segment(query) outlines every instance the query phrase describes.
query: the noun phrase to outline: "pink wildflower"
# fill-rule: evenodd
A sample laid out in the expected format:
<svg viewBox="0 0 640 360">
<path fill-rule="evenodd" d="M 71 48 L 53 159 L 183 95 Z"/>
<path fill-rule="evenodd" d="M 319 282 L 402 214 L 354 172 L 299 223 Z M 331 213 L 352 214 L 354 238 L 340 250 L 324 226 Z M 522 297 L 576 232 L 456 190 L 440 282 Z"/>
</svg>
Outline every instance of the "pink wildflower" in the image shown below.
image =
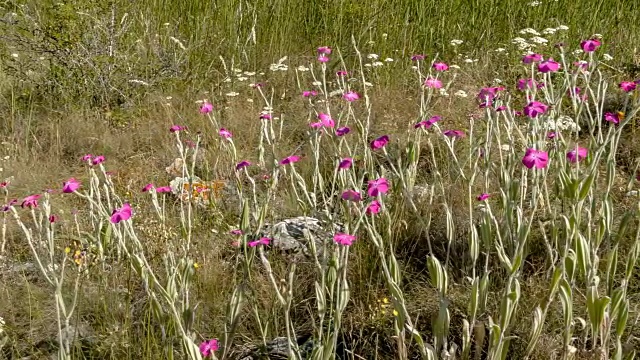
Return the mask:
<svg viewBox="0 0 640 360">
<path fill-rule="evenodd" d="M 358 100 L 360 97 L 360 96 L 357 92 L 351 91 L 344 93 L 343 97 L 346 101 L 351 102 Z"/>
<path fill-rule="evenodd" d="M 202 342 L 199 346 L 199 349 L 203 357 L 213 356 L 215 351 L 219 349 L 218 339 L 212 339 L 210 340 Z"/>
<path fill-rule="evenodd" d="M 280 165 L 284 165 L 291 164 L 298 162 L 300 159 L 300 157 L 298 156 L 293 155 L 283 159 L 280 161 Z"/>
<path fill-rule="evenodd" d="M 388 182 L 386 178 L 383 177 L 378 179 L 368 181 L 368 186 L 367 191 L 368 195 L 372 197 L 376 197 L 381 194 L 385 194 L 389 191 L 389 186 Z"/>
<path fill-rule="evenodd" d="M 356 236 L 342 233 L 336 233 L 334 236 L 334 242 L 339 245 L 348 246 L 352 245 L 355 240 L 356 240 Z"/>
<path fill-rule="evenodd" d="M 528 104 L 524 109 L 524 114 L 531 118 L 536 118 L 538 115 L 543 114 L 547 111 L 549 107 L 545 104 L 540 102 L 534 101 Z"/>
<path fill-rule="evenodd" d="M 457 130 L 447 130 L 443 132 L 444 135 L 449 137 L 462 138 L 466 136 L 464 132 L 465 131 Z"/>
<path fill-rule="evenodd" d="M 221 128 L 219 131 L 219 135 L 224 138 L 227 139 L 233 138 L 232 137 L 232 133 L 226 129 L 225 128 Z"/>
<path fill-rule="evenodd" d="M 349 133 L 350 132 L 350 128 L 348 127 L 341 127 L 336 130 L 336 136 L 338 136 L 340 137 L 345 135 Z"/>
<path fill-rule="evenodd" d="M 372 141 L 370 145 L 371 149 L 375 150 L 380 149 L 386 146 L 389 141 L 389 137 L 388 135 L 384 135 L 382 136 L 381 136 Z"/>
<path fill-rule="evenodd" d="M 326 46 L 322 46 L 317 48 L 317 52 L 320 54 L 324 54 L 328 55 L 332 53 L 332 49 L 330 47 Z"/>
<path fill-rule="evenodd" d="M 97 156 L 92 159 L 92 163 L 93 165 L 97 165 L 103 163 L 105 161 L 105 157 L 101 155 Z"/>
<path fill-rule="evenodd" d="M 636 83 L 629 81 L 624 81 L 619 84 L 619 88 L 628 93 L 636 89 Z"/>
<path fill-rule="evenodd" d="M 351 158 L 343 158 L 339 163 L 338 168 L 344 170 L 348 169 L 352 166 L 353 162 L 353 159 Z"/>
<path fill-rule="evenodd" d="M 128 203 L 124 203 L 122 207 L 117 209 L 114 209 L 110 218 L 111 223 L 118 223 L 122 221 L 125 221 L 131 218 L 132 212 L 130 205 Z"/>
<path fill-rule="evenodd" d="M 323 113 L 319 113 L 321 114 L 318 114 L 318 118 L 321 122 L 322 126 L 327 127 L 333 128 L 335 125 L 335 121 L 328 115 Z"/>
<path fill-rule="evenodd" d="M 38 206 L 38 200 L 41 196 L 41 194 L 34 194 L 24 198 L 21 204 L 22 209 L 23 208 L 27 207 L 32 208 L 37 208 Z"/>
<path fill-rule="evenodd" d="M 530 169 L 534 167 L 540 169 L 545 168 L 548 164 L 548 153 L 544 151 L 531 148 L 527 148 L 525 155 L 522 160 L 523 165 Z"/>
<path fill-rule="evenodd" d="M 442 88 L 442 83 L 439 79 L 431 77 L 428 77 L 424 82 L 424 86 L 428 87 L 429 88 L 439 89 Z"/>
<path fill-rule="evenodd" d="M 70 179 L 63 183 L 63 188 L 62 192 L 65 193 L 72 193 L 76 191 L 80 186 L 80 182 L 79 182 L 74 178 L 70 178 Z"/>
<path fill-rule="evenodd" d="M 598 49 L 601 45 L 601 42 L 597 39 L 593 38 L 595 39 L 583 40 L 580 45 L 583 51 L 586 52 L 593 52 Z"/>
<path fill-rule="evenodd" d="M 378 200 L 374 200 L 367 206 L 365 211 L 367 215 L 373 215 L 378 214 L 381 210 L 381 205 L 379 201 Z"/>
<path fill-rule="evenodd" d="M 578 162 L 582 160 L 587 157 L 588 151 L 586 148 L 583 148 L 578 146 L 578 147 L 573 149 L 568 152 L 567 152 L 566 156 L 569 162 L 574 163 Z"/>
<path fill-rule="evenodd" d="M 622 117 L 621 112 L 615 113 L 607 112 L 606 114 L 605 112 L 604 118 L 606 121 L 611 122 L 615 124 L 618 124 L 622 119 Z"/>
<path fill-rule="evenodd" d="M 179 132 L 187 129 L 186 128 L 185 126 L 178 125 L 174 125 L 170 127 L 170 132 L 175 133 L 175 132 Z"/>
<path fill-rule="evenodd" d="M 270 245 L 268 244 L 272 241 L 270 240 L 272 239 L 265 237 L 260 238 L 260 239 L 248 242 L 247 245 L 251 247 L 255 247 L 259 245 Z"/>
<path fill-rule="evenodd" d="M 358 191 L 349 189 L 351 190 L 346 190 L 342 193 L 341 198 L 346 201 L 358 202 L 362 200 L 362 196 L 361 195 Z"/>
<path fill-rule="evenodd" d="M 535 53 L 531 54 L 529 54 L 525 55 L 522 59 L 522 62 L 525 64 L 529 64 L 538 62 L 542 60 L 542 55 Z"/>
<path fill-rule="evenodd" d="M 541 73 L 553 72 L 557 72 L 560 68 L 560 64 L 552 59 L 552 58 L 549 59 L 541 62 L 538 66 L 538 71 L 543 72 Z"/>
<path fill-rule="evenodd" d="M 477 196 L 477 198 L 478 201 L 483 201 L 487 200 L 490 196 L 491 195 L 487 193 L 483 193 Z"/>
<path fill-rule="evenodd" d="M 235 166 L 236 171 L 240 170 L 246 167 L 251 165 L 250 161 L 244 160 L 236 164 L 236 168 Z"/>
<path fill-rule="evenodd" d="M 204 102 L 201 106 L 200 109 L 200 113 L 205 114 L 211 113 L 213 109 L 213 105 L 212 104 L 208 102 Z"/>
<path fill-rule="evenodd" d="M 318 94 L 317 91 L 313 90 L 304 90 L 302 94 L 303 97 L 309 97 L 316 96 Z"/>
<path fill-rule="evenodd" d="M 442 62 L 437 62 L 439 63 L 434 63 L 432 66 L 434 70 L 441 72 L 445 71 L 449 69 L 449 67 L 446 63 Z"/>
<path fill-rule="evenodd" d="M 142 192 L 147 192 L 151 190 L 155 186 L 151 183 L 150 183 L 146 185 L 142 188 Z"/>
</svg>

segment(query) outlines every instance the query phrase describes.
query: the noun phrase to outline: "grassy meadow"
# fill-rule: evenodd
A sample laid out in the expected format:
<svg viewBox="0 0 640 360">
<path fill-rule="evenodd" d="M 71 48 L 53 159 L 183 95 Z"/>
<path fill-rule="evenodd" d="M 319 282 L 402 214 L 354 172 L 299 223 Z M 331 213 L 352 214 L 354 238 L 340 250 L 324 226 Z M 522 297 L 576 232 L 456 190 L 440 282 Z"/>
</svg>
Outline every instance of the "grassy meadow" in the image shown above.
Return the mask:
<svg viewBox="0 0 640 360">
<path fill-rule="evenodd" d="M 0 359 L 491 359 L 634 359 L 640 348 L 640 2 L 635 1 L 473 0 L 412 1 L 192 0 L 88 1 L 4 0 L 0 6 Z M 272 224 L 303 217 L 318 219 L 321 229 L 301 231 L 297 250 L 285 249 Z"/>
</svg>

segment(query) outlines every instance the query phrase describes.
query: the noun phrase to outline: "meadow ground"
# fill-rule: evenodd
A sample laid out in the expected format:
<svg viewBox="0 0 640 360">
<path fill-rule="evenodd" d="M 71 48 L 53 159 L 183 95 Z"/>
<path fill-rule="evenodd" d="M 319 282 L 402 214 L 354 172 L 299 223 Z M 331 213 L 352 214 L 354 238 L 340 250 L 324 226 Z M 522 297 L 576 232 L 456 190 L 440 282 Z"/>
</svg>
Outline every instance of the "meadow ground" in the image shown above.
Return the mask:
<svg viewBox="0 0 640 360">
<path fill-rule="evenodd" d="M 640 251 L 640 5 L 634 1 L 377 1 L 201 1 L 32 1 L 3 1 L 0 23 L 0 192 L 3 196 L 0 247 L 0 359 L 197 359 L 284 358 L 335 359 L 633 359 L 640 348 L 640 280 L 637 262 Z M 295 217 L 298 222 L 285 230 L 308 228 L 291 241 L 272 225 Z M 319 219 L 318 224 L 301 221 L 301 215 Z"/>
</svg>

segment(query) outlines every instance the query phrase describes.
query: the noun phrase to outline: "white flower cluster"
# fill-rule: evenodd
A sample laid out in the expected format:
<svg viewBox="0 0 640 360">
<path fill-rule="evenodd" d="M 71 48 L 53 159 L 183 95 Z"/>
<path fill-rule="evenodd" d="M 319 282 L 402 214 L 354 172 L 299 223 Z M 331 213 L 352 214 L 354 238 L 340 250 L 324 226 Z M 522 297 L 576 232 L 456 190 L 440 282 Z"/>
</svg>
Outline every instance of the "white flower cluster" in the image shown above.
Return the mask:
<svg viewBox="0 0 640 360">
<path fill-rule="evenodd" d="M 550 120 L 544 124 L 545 129 L 549 131 L 554 131 L 559 130 L 564 131 L 568 130 L 574 132 L 579 131 L 580 128 L 573 118 L 568 116 L 562 115 L 555 120 Z"/>
</svg>

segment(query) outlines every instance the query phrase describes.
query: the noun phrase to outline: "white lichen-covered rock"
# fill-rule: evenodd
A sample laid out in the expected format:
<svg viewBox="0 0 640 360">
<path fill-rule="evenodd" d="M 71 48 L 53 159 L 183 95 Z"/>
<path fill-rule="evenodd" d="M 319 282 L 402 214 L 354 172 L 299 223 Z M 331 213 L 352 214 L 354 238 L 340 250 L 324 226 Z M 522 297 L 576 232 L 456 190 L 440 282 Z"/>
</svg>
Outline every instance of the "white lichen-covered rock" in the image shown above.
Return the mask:
<svg viewBox="0 0 640 360">
<path fill-rule="evenodd" d="M 311 255 L 312 246 L 309 241 L 314 242 L 318 256 L 320 255 L 324 246 L 332 243 L 334 234 L 338 232 L 344 232 L 344 227 L 340 224 L 334 224 L 311 217 L 301 216 L 282 220 L 273 224 L 268 224 L 264 226 L 261 232 L 261 236 L 265 236 L 271 238 L 273 247 L 287 253 L 291 253 L 297 255 Z"/>
</svg>

